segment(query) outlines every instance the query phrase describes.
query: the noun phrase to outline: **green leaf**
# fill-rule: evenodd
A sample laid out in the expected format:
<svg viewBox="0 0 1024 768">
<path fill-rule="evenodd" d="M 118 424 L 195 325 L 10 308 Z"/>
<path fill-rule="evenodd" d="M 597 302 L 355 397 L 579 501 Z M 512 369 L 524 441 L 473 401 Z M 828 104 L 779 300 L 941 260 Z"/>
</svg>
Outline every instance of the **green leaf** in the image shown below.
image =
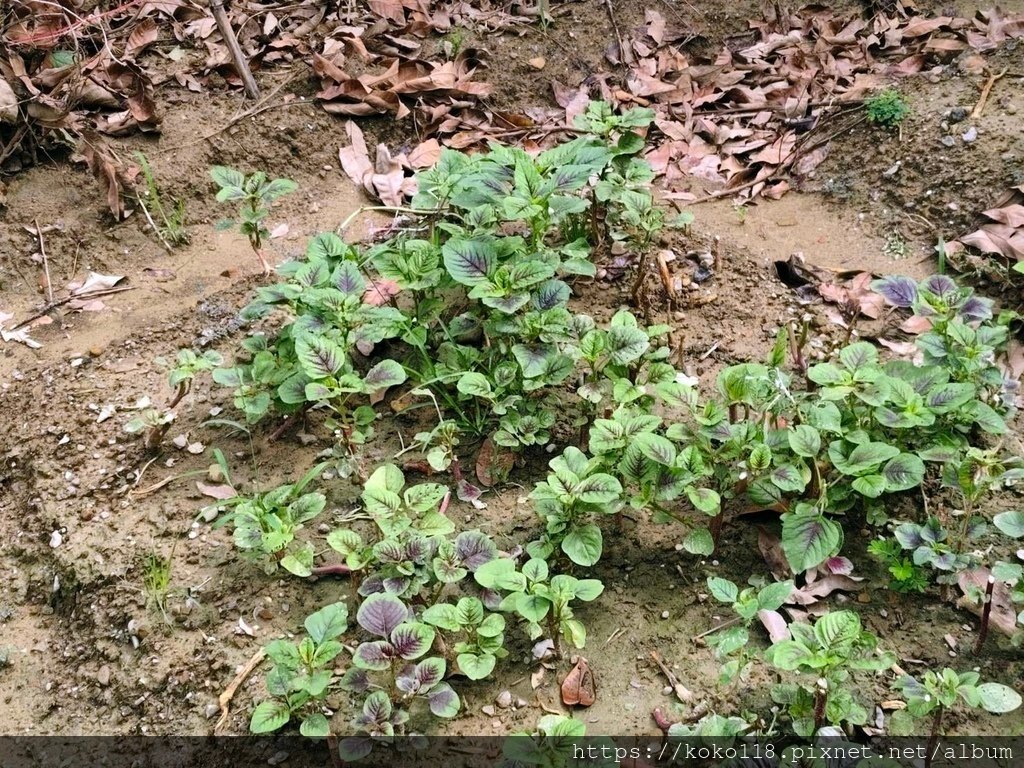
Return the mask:
<svg viewBox="0 0 1024 768">
<path fill-rule="evenodd" d="M 887 462 L 881 473 L 885 481 L 885 490 L 892 492 L 905 491 L 920 485 L 924 478 L 925 468 L 923 461 L 916 455 L 908 453 L 902 453 Z"/>
<path fill-rule="evenodd" d="M 709 530 L 705 528 L 692 529 L 683 542 L 684 549 L 689 553 L 701 556 L 710 556 L 714 551 L 714 543 L 713 538 Z"/>
<path fill-rule="evenodd" d="M 317 712 L 307 716 L 300 726 L 300 734 L 309 738 L 327 738 L 330 734 L 330 729 L 328 721 L 326 717 L 323 713 Z"/>
<path fill-rule="evenodd" d="M 343 634 L 347 628 L 348 609 L 344 603 L 338 602 L 326 606 L 307 617 L 304 622 L 304 626 L 311 639 L 318 644 Z"/>
<path fill-rule="evenodd" d="M 590 524 L 583 526 L 575 527 L 562 539 L 561 550 L 576 564 L 589 567 L 597 563 L 602 553 L 602 535 L 601 530 L 596 524 Z"/>
<path fill-rule="evenodd" d="M 1002 533 L 1013 538 L 1017 538 L 1024 537 L 1024 512 L 1015 510 L 1000 513 L 994 516 L 993 523 Z"/>
<path fill-rule="evenodd" d="M 262 702 L 254 709 L 250 722 L 250 731 L 257 734 L 268 733 L 276 730 L 288 723 L 291 715 L 288 705 L 284 701 L 272 700 Z"/>
<path fill-rule="evenodd" d="M 881 475 L 874 474 L 854 478 L 851 484 L 852 488 L 864 496 L 871 498 L 877 498 L 887 491 L 886 479 Z"/>
<path fill-rule="evenodd" d="M 842 349 L 839 354 L 840 361 L 850 370 L 853 371 L 868 365 L 876 364 L 878 361 L 878 353 L 876 348 L 871 344 L 867 342 L 857 342 Z"/>
<path fill-rule="evenodd" d="M 239 171 L 225 166 L 214 166 L 210 169 L 209 174 L 216 183 L 223 188 L 231 187 L 241 189 L 245 183 L 245 175 Z"/>
<path fill-rule="evenodd" d="M 737 601 L 739 593 L 737 585 L 726 579 L 718 577 L 708 577 L 707 582 L 709 590 L 714 598 L 720 602 L 731 605 Z"/>
<path fill-rule="evenodd" d="M 773 611 L 777 610 L 781 607 L 794 591 L 794 585 L 792 581 L 786 581 L 782 582 L 776 582 L 768 585 L 759 590 L 757 597 L 758 610 Z"/>
<path fill-rule="evenodd" d="M 720 495 L 714 490 L 707 488 L 691 486 L 687 485 L 685 489 L 686 495 L 693 506 L 706 514 L 714 516 L 720 511 L 721 505 Z"/>
<path fill-rule="evenodd" d="M 1004 713 L 1012 711 L 1021 706 L 1022 696 L 1007 686 L 998 683 L 990 682 L 978 686 L 977 691 L 980 697 L 982 708 L 991 713 Z"/>
<path fill-rule="evenodd" d="M 574 590 L 576 599 L 586 602 L 593 601 L 603 593 L 604 586 L 600 580 L 596 579 L 581 579 L 576 581 Z"/>
<path fill-rule="evenodd" d="M 838 524 L 816 511 L 795 512 L 782 515 L 782 548 L 793 571 L 798 574 L 821 563 L 838 552 L 843 540 L 842 528 Z"/>
<path fill-rule="evenodd" d="M 462 653 L 457 656 L 456 660 L 460 671 L 464 674 L 471 680 L 480 680 L 486 678 L 493 671 L 496 661 L 496 657 L 491 654 L 484 654 Z"/>
<path fill-rule="evenodd" d="M 803 491 L 807 482 L 801 469 L 791 464 L 785 464 L 775 468 L 769 475 L 770 480 L 783 492 L 791 493 Z"/>
<path fill-rule="evenodd" d="M 460 377 L 457 384 L 457 388 L 459 392 L 472 396 L 492 400 L 494 396 L 490 382 L 483 374 L 476 372 L 467 372 Z"/>
<path fill-rule="evenodd" d="M 440 603 L 429 606 L 422 615 L 423 620 L 430 624 L 452 632 L 460 631 L 462 627 L 460 620 L 460 615 L 457 607 L 447 603 Z"/>
<path fill-rule="evenodd" d="M 645 331 L 639 328 L 620 325 L 612 325 L 609 329 L 607 335 L 607 348 L 612 362 L 618 365 L 626 365 L 640 358 L 650 345 L 649 339 Z"/>
<path fill-rule="evenodd" d="M 793 640 L 783 640 L 773 644 L 765 653 L 765 659 L 776 668 L 789 671 L 796 670 L 805 662 L 813 657 L 811 651 L 803 645 Z"/>
<path fill-rule="evenodd" d="M 453 237 L 442 246 L 442 253 L 445 266 L 452 278 L 463 285 L 474 286 L 488 281 L 488 276 L 494 271 L 497 259 L 497 253 L 493 243 L 482 240 L 472 240 Z"/>
<path fill-rule="evenodd" d="M 789 432 L 788 437 L 789 444 L 794 453 L 802 457 L 813 458 L 817 457 L 821 450 L 821 440 L 820 435 L 817 430 L 813 427 L 805 425 L 799 425 Z"/>
</svg>

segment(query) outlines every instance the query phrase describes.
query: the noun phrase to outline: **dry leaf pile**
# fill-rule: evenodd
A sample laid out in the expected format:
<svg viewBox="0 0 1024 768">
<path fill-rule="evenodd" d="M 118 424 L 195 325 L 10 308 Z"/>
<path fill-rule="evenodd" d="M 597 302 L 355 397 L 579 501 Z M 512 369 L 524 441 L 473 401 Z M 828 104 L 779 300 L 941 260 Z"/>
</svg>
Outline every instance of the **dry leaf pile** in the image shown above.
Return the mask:
<svg viewBox="0 0 1024 768">
<path fill-rule="evenodd" d="M 790 186 L 783 176 L 804 177 L 827 157 L 829 135 L 818 136 L 828 114 L 842 113 L 844 106 L 857 105 L 872 90 L 897 77 L 915 74 L 971 51 L 989 51 L 1008 39 L 1024 36 L 1024 16 L 1008 17 L 994 11 L 980 13 L 973 19 L 908 15 L 906 10 L 896 15 L 877 14 L 871 19 L 840 16 L 826 6 L 818 5 L 752 22 L 749 34 L 728 40 L 712 61 L 685 54 L 683 45 L 697 33 L 671 27 L 657 11 L 646 11 L 646 25 L 629 35 L 625 43 L 631 56 L 621 56 L 614 42 L 607 55 L 610 60 L 634 59 L 621 89 L 610 88 L 604 78 L 594 84 L 600 95 L 624 106 L 639 104 L 655 108 L 657 128 L 666 137 L 647 157 L 671 186 L 689 176 L 750 196 L 780 197 Z M 569 113 L 580 98 L 576 93 L 565 106 Z"/>
<path fill-rule="evenodd" d="M 1010 189 L 995 206 L 982 214 L 988 221 L 977 230 L 952 242 L 947 245 L 947 254 L 954 255 L 969 246 L 985 254 L 990 254 L 1001 257 L 1011 266 L 1015 263 L 1024 260 L 1024 184 Z"/>
</svg>

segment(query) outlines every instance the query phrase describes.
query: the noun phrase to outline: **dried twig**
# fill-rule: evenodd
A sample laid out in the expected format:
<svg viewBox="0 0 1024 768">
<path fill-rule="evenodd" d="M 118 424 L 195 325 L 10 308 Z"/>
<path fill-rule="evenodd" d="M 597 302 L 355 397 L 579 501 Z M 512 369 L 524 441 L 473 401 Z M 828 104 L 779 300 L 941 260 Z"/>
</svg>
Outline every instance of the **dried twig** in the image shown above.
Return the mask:
<svg viewBox="0 0 1024 768">
<path fill-rule="evenodd" d="M 611 23 L 617 41 L 621 63 L 630 66 L 634 63 L 631 50 L 627 48 L 614 15 L 613 6 L 611 0 L 605 0 L 605 5 L 607 10 L 607 14 Z"/>
<path fill-rule="evenodd" d="M 210 7 L 222 37 L 227 45 L 236 68 L 243 81 L 246 93 L 251 99 L 260 99 L 260 92 L 226 14 L 222 0 L 210 0 Z"/>
<path fill-rule="evenodd" d="M 221 715 L 214 729 L 215 733 L 219 731 L 226 722 L 230 714 L 229 705 L 238 688 L 244 681 L 262 661 L 267 653 L 262 646 L 238 673 L 218 699 Z"/>
<path fill-rule="evenodd" d="M 652 650 L 649 655 L 656 664 L 667 679 L 678 699 L 683 703 L 689 703 L 693 698 L 693 693 L 683 685 L 667 665 L 658 651 Z"/>
<path fill-rule="evenodd" d="M 135 286 L 126 286 L 124 287 L 111 288 L 79 294 L 73 294 L 58 300 L 50 302 L 43 308 L 11 329 L 13 331 L 17 330 L 25 326 L 55 309 L 74 300 L 94 298 L 126 291 L 134 290 Z"/>
<path fill-rule="evenodd" d="M 40 250 L 45 280 L 45 289 L 48 303 L 53 303 L 53 292 L 48 263 L 43 236 L 42 230 L 39 225 L 38 219 L 33 219 Z"/>
<path fill-rule="evenodd" d="M 1008 69 L 1004 68 L 1000 73 L 990 75 L 983 87 L 978 101 L 970 115 L 970 120 L 976 120 L 981 116 L 995 82 L 1002 78 L 1008 73 Z"/>
</svg>

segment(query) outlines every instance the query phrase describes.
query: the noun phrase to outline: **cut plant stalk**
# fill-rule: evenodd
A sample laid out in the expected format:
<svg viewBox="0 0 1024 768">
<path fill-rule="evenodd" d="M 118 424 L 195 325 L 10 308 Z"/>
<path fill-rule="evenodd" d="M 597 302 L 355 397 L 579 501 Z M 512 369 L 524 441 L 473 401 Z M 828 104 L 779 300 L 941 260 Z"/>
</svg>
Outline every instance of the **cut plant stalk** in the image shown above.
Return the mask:
<svg viewBox="0 0 1024 768">
<path fill-rule="evenodd" d="M 974 653 L 978 655 L 981 651 L 987 638 L 993 601 L 993 595 L 996 578 L 990 574 L 988 578 L 985 595 L 978 638 L 974 648 Z"/>
</svg>

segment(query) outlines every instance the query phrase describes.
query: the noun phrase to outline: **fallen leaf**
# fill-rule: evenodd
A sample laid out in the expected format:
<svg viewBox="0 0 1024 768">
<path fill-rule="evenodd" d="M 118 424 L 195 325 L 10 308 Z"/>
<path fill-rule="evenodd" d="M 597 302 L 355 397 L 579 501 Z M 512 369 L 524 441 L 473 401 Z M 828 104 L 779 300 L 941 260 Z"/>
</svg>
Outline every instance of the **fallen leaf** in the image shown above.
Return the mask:
<svg viewBox="0 0 1024 768">
<path fill-rule="evenodd" d="M 759 610 L 757 615 L 762 624 L 768 632 L 772 643 L 790 639 L 791 635 L 786 621 L 778 611 Z"/>
<path fill-rule="evenodd" d="M 593 674 L 586 659 L 579 656 L 576 664 L 563 681 L 561 685 L 561 697 L 564 704 L 571 706 L 589 707 L 594 704 L 596 697 L 596 691 Z"/>
<path fill-rule="evenodd" d="M 486 487 L 491 487 L 507 478 L 515 463 L 515 454 L 511 451 L 496 445 L 490 436 L 483 442 L 478 453 L 475 465 L 476 476 L 481 484 Z"/>
<path fill-rule="evenodd" d="M 989 625 L 1005 635 L 1014 636 L 1024 631 L 1017 623 L 1017 614 L 1009 586 L 997 580 L 993 589 L 989 621 Z M 983 595 L 987 586 L 990 573 L 989 568 L 982 567 L 960 572 L 957 583 L 964 595 L 958 599 L 957 605 L 980 617 L 983 610 L 983 602 L 970 594 Z"/>
<path fill-rule="evenodd" d="M 758 527 L 758 547 L 773 576 L 780 581 L 790 578 L 793 574 L 783 550 L 780 538 L 763 527 Z"/>
<path fill-rule="evenodd" d="M 66 286 L 70 291 L 72 295 L 81 295 L 96 291 L 105 290 L 114 287 L 121 281 L 126 278 L 122 275 L 105 275 L 95 272 L 90 271 L 86 279 L 82 283 L 76 282 L 70 283 Z"/>
<path fill-rule="evenodd" d="M 196 484 L 197 488 L 203 495 L 220 500 L 226 500 L 234 498 L 238 495 L 234 488 L 227 484 L 213 484 L 197 481 Z"/>
</svg>

